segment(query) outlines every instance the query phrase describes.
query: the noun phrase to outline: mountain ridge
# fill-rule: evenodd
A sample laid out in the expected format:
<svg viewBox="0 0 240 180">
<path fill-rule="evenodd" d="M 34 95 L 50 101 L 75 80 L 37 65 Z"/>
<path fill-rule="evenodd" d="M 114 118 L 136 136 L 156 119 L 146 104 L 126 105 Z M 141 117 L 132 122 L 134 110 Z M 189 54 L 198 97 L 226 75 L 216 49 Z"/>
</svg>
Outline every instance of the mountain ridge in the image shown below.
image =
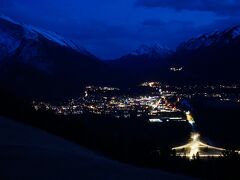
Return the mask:
<svg viewBox="0 0 240 180">
<path fill-rule="evenodd" d="M 91 54 L 85 49 L 86 48 L 81 47 L 71 40 L 69 40 L 54 32 L 49 31 L 41 28 L 30 25 L 23 24 L 15 21 L 8 17 L 3 15 L 0 15 L 0 19 L 3 20 L 7 21 L 5 22 L 10 22 L 15 25 L 18 26 L 22 27 L 23 31 L 24 31 L 23 36 L 27 39 L 37 40 L 39 37 L 39 35 L 55 43 L 66 47 L 71 48 L 80 52 L 81 53 Z"/>
<path fill-rule="evenodd" d="M 136 83 L 143 81 L 154 80 L 169 82 L 191 83 L 204 82 L 239 82 L 239 78 L 240 74 L 238 70 L 240 55 L 240 26 L 235 26 L 222 31 L 216 31 L 193 38 L 181 43 L 175 51 L 158 44 L 144 45 L 137 49 L 115 60 L 109 61 L 102 61 L 92 54 L 82 48 L 78 49 L 72 42 L 56 34 L 27 25 L 23 25 L 5 17 L 0 19 L 0 82 L 8 88 L 26 96 L 39 97 L 66 97 L 79 95 L 85 85 L 94 84 L 105 84 L 118 86 Z"/>
<path fill-rule="evenodd" d="M 103 81 L 105 76 L 105 64 L 89 52 L 82 52 L 65 43 L 64 38 L 57 39 L 46 38 L 46 35 L 41 34 L 31 28 L 23 26 L 20 24 L 6 18 L 0 18 L 0 55 L 1 53 L 0 62 L 0 81 L 9 89 L 14 90 L 21 95 L 37 97 L 42 97 L 46 95 L 46 97 L 63 96 L 70 96 L 79 93 L 84 84 Z M 103 75 L 100 78 L 99 74 Z"/>
</svg>

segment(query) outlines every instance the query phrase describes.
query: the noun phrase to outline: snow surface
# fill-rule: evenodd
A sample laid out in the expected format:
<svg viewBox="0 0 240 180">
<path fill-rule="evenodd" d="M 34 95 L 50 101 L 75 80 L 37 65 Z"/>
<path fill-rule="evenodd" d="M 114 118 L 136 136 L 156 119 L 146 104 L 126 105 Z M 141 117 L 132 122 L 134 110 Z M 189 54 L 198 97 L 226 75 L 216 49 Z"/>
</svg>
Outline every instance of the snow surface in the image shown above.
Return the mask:
<svg viewBox="0 0 240 180">
<path fill-rule="evenodd" d="M 206 34 L 204 35 L 200 35 L 195 38 L 193 38 L 180 45 L 180 47 L 182 47 L 185 49 L 191 50 L 196 49 L 203 47 L 208 47 L 221 42 L 222 43 L 228 44 L 230 41 L 240 37 L 240 26 L 236 26 L 227 29 L 223 31 L 214 31 L 211 33 Z M 228 36 L 229 32 L 231 35 L 231 37 Z"/>
<path fill-rule="evenodd" d="M 171 50 L 168 48 L 164 46 L 160 45 L 156 43 L 155 44 L 149 45 L 143 45 L 141 46 L 130 54 L 132 55 L 136 55 L 134 56 L 143 55 L 156 53 L 163 56 L 170 54 Z"/>
<path fill-rule="evenodd" d="M 41 35 L 48 40 L 58 44 L 58 45 L 67 47 L 78 51 L 84 54 L 89 54 L 86 49 L 77 45 L 78 44 L 70 40 L 64 38 L 56 33 L 45 30 L 31 25 L 27 25 L 17 22 L 6 16 L 1 15 L 0 18 L 12 23 L 18 25 L 22 26 L 24 30 L 24 38 L 29 39 L 38 40 L 39 36 Z M 6 38 L 4 39 L 7 41 L 8 41 Z"/>
<path fill-rule="evenodd" d="M 0 48 L 2 45 L 6 51 L 6 52 L 10 54 L 14 52 L 15 52 L 15 51 L 19 46 L 20 45 L 20 41 L 12 36 L 8 33 L 4 32 L 0 30 Z"/>
<path fill-rule="evenodd" d="M 19 24 L 19 23 L 13 20 L 7 16 L 3 15 L 0 15 L 0 18 L 10 22 L 14 24 Z"/>
<path fill-rule="evenodd" d="M 184 42 L 184 47 L 188 49 L 189 50 L 197 49 L 203 47 L 208 47 L 217 42 L 220 36 L 220 35 L 219 31 L 214 31 L 214 32 L 207 34 L 200 35 L 195 38 L 193 38 L 187 42 L 185 44 Z"/>
<path fill-rule="evenodd" d="M 52 32 L 39 28 L 29 25 L 27 26 L 23 26 L 27 29 L 26 30 L 36 34 L 37 33 L 41 34 L 43 36 L 47 39 L 58 44 L 62 46 L 65 46 L 76 50 L 80 50 L 80 47 L 79 47 L 72 41 L 66 39 L 56 33 Z M 83 51 L 83 47 L 81 50 Z"/>
<path fill-rule="evenodd" d="M 240 27 L 238 27 L 234 29 L 232 33 L 232 38 L 236 38 L 240 36 Z"/>
<path fill-rule="evenodd" d="M 176 180 L 191 179 L 189 178 L 175 175 L 157 170 L 139 168 L 106 159 L 98 155 L 93 152 L 78 145 L 74 144 L 55 136 L 49 134 L 40 130 L 20 124 L 9 119 L 0 118 L 0 172 L 0 179 L 4 179 L 45 180 L 59 179 L 64 180 L 74 179 L 93 180 L 97 179 L 112 180 L 131 180 L 135 179 L 140 180 L 145 180 L 149 179 L 154 180 Z"/>
</svg>

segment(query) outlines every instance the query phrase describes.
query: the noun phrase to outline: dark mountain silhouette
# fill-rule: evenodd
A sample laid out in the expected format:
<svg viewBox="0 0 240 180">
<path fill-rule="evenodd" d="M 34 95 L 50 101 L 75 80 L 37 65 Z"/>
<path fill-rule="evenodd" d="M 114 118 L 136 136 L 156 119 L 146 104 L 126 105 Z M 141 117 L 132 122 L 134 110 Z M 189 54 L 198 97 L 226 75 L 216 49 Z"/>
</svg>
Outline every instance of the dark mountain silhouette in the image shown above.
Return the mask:
<svg viewBox="0 0 240 180">
<path fill-rule="evenodd" d="M 9 89 L 14 90 L 21 95 L 23 95 L 43 98 L 46 97 L 56 97 L 76 95 L 80 91 L 82 86 L 89 83 L 100 82 L 104 79 L 105 65 L 94 56 L 82 48 L 80 48 L 72 42 L 67 40 L 56 34 L 52 33 L 29 26 L 20 24 L 4 17 L 0 17 L 0 81 L 2 85 Z"/>
<path fill-rule="evenodd" d="M 131 53 L 116 60 L 110 63 L 117 69 L 127 74 L 134 79 L 149 80 L 157 80 L 178 83 L 239 83 L 240 71 L 239 72 L 240 60 L 240 26 L 235 26 L 222 31 L 215 31 L 211 33 L 202 35 L 184 42 L 179 45 L 175 52 L 169 50 L 157 52 L 154 47 L 150 48 L 146 46 L 141 50 L 135 51 L 141 53 Z"/>
<path fill-rule="evenodd" d="M 44 99 L 75 96 L 80 94 L 85 85 L 94 84 L 101 84 L 123 86 L 148 80 L 157 80 L 178 83 L 214 83 L 225 82 L 238 83 L 240 74 L 239 68 L 240 62 L 240 26 L 236 26 L 223 31 L 217 31 L 194 38 L 180 44 L 176 51 L 172 51 L 162 46 L 154 44 L 150 46 L 144 45 L 138 49 L 118 59 L 105 62 L 101 61 L 96 57 L 83 48 L 72 42 L 54 33 L 31 26 L 18 23 L 6 17 L 0 17 L 0 85 L 7 90 L 13 91 L 17 94 L 24 96 Z"/>
<path fill-rule="evenodd" d="M 121 57 L 118 59 L 110 61 L 108 61 L 108 64 L 120 74 L 126 75 L 127 77 L 126 82 L 130 81 L 140 82 L 146 80 L 157 80 L 158 78 L 159 72 L 165 72 L 167 68 L 169 65 L 169 60 L 172 55 L 173 55 L 173 51 L 165 47 L 158 44 L 153 44 L 151 45 L 143 45 L 141 46 L 137 49 L 126 55 Z"/>
<path fill-rule="evenodd" d="M 186 80 L 198 82 L 210 82 L 239 83 L 240 71 L 239 72 L 240 58 L 240 26 L 236 26 L 222 31 L 216 31 L 212 33 L 202 35 L 196 38 L 193 38 L 179 45 L 173 58 L 172 57 L 173 64 L 184 67 L 184 71 L 182 71 L 182 78 L 185 78 Z"/>
</svg>

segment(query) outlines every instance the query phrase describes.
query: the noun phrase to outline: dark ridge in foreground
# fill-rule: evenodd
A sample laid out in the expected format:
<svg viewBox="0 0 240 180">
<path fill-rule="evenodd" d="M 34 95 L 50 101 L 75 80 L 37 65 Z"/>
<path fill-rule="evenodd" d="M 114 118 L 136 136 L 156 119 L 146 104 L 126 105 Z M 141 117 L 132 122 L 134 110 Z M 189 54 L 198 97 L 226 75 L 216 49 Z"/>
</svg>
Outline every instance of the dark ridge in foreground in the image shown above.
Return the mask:
<svg viewBox="0 0 240 180">
<path fill-rule="evenodd" d="M 1 139 L 0 143 L 1 147 L 0 152 L 0 158 L 1 162 L 0 166 L 1 170 L 0 179 L 45 179 L 82 179 L 86 180 L 99 179 L 105 179 L 128 180 L 137 179 L 141 180 L 154 179 L 161 179 L 176 180 L 191 179 L 185 177 L 177 176 L 157 170 L 138 168 L 128 165 L 123 164 L 103 158 L 92 152 L 80 146 L 71 143 L 55 136 L 50 135 L 40 130 L 25 126 L 17 123 L 9 119 L 0 118 L 1 129 L 0 134 Z"/>
</svg>

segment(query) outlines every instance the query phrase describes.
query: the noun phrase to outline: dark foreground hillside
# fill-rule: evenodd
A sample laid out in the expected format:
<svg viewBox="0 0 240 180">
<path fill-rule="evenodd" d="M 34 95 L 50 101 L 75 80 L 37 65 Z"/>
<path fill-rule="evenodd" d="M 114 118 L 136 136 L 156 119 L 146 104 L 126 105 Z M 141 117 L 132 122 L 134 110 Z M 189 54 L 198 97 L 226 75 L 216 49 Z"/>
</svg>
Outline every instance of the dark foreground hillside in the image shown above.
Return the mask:
<svg viewBox="0 0 240 180">
<path fill-rule="evenodd" d="M 168 126 L 152 126 L 146 123 L 130 120 L 129 122 L 108 118 L 103 116 L 99 117 L 91 115 L 75 116 L 58 116 L 43 109 L 41 111 L 35 112 L 30 105 L 30 102 L 17 97 L 9 92 L 0 91 L 0 117 L 9 117 L 15 121 L 12 121 L 8 119 L 0 118 L 0 173 L 0 179 L 24 179 L 62 179 L 73 179 L 77 178 L 88 179 L 124 179 L 170 179 L 175 177 L 162 175 L 161 170 L 165 170 L 170 173 L 183 174 L 190 176 L 206 179 L 234 179 L 238 180 L 240 175 L 238 170 L 240 163 L 240 156 L 232 151 L 226 151 L 221 158 L 195 159 L 191 161 L 184 157 L 180 158 L 175 156 L 174 152 L 169 149 L 169 144 L 176 144 L 175 140 L 177 135 L 177 142 L 185 142 L 188 137 L 184 137 L 187 132 L 184 127 Z M 130 166 L 107 160 L 108 158 L 136 166 L 141 168 L 134 168 Z M 101 155 L 99 156 L 79 146 L 86 147 Z M 153 168 L 157 170 L 148 170 L 145 168 Z M 46 133 L 46 132 L 56 135 L 55 137 Z M 65 141 L 69 140 L 75 144 Z M 29 125 L 36 128 L 30 128 Z"/>
<path fill-rule="evenodd" d="M 177 176 L 156 170 L 137 168 L 106 159 L 86 149 L 57 137 L 46 133 L 40 130 L 19 124 L 9 119 L 4 118 L 0 118 L 0 176 L 1 180 L 8 179 L 25 179 L 23 180 L 32 179 L 46 179 L 82 179 L 86 180 L 91 179 L 114 179 L 118 180 L 137 179 L 165 179 L 172 180 L 189 179 L 189 178 Z"/>
</svg>

